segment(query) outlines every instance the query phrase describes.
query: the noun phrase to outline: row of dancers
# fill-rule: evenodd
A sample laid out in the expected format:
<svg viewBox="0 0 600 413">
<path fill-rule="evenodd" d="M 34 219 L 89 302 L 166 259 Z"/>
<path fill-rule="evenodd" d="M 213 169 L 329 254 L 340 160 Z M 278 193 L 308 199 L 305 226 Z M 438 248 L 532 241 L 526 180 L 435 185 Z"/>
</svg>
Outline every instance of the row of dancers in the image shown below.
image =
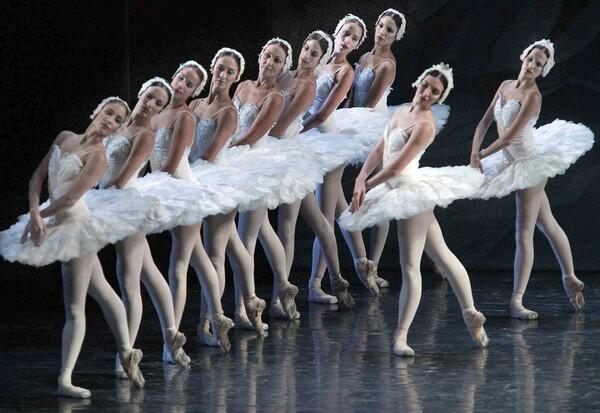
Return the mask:
<svg viewBox="0 0 600 413">
<path fill-rule="evenodd" d="M 209 95 L 199 98 L 209 79 L 204 67 L 192 60 L 179 65 L 170 82 L 156 76 L 143 84 L 132 111 L 124 100 L 112 96 L 102 101 L 91 115 L 91 122 L 83 133 L 61 132 L 29 181 L 29 212 L 0 234 L 0 253 L 8 260 L 38 266 L 61 261 L 66 318 L 63 334 L 58 395 L 85 398 L 92 396 L 90 390 L 72 385 L 71 377 L 85 334 L 85 302 L 88 292 L 100 305 L 119 347 L 115 362 L 116 375 L 143 387 L 145 381 L 139 368 L 142 352 L 134 347 L 142 318 L 141 283 L 146 287 L 158 314 L 163 336 L 163 361 L 187 367 L 191 360 L 184 350 L 185 336 L 179 331 L 186 300 L 188 266 L 192 267 L 203 289 L 197 338 L 206 344 L 230 351 L 229 332 L 234 326 L 262 333 L 269 328 L 261 319 L 267 303 L 256 296 L 254 281 L 254 252 L 260 240 L 274 274 L 269 315 L 290 320 L 301 317 L 294 300 L 299 289 L 288 280 L 294 257 L 294 230 L 299 214 L 315 232 L 308 300 L 350 309 L 355 305 L 346 279 L 342 276 L 334 230 L 336 219 L 352 254 L 357 277 L 373 295 L 390 284 L 376 273 L 391 220 L 396 220 L 402 276 L 398 322 L 393 341 L 394 355 L 414 356 L 406 338 L 421 297 L 420 261 L 424 250 L 450 284 L 460 304 L 467 329 L 479 347 L 488 346 L 484 315 L 476 309 L 467 272 L 446 244 L 433 211 L 436 206 L 445 207 L 456 199 L 501 197 L 516 191 L 517 209 L 515 279 L 510 308 L 513 318 L 536 319 L 538 314 L 524 307 L 522 301 L 533 263 L 533 235 L 536 225 L 548 238 L 560 264 L 564 288 L 575 310 L 584 309 L 583 284 L 575 275 L 568 239 L 554 218 L 544 189 L 547 179 L 563 172 L 593 145 L 593 134 L 585 126 L 559 120 L 534 129 L 542 102 L 536 78 L 547 75 L 554 64 L 554 46 L 549 40 L 537 41 L 523 50 L 518 78 L 501 83 L 475 132 L 469 165 L 438 168 L 419 167 L 419 160 L 447 119 L 449 108 L 443 104 L 454 86 L 452 68 L 442 62 L 425 70 L 412 86 L 417 89 L 411 103 L 389 108 L 386 102 L 396 71 L 396 60 L 390 46 L 405 33 L 406 20 L 398 10 L 387 9 L 376 20 L 373 51 L 363 54 L 354 70 L 347 57 L 364 42 L 368 28 L 359 17 L 349 14 L 339 21 L 332 36 L 320 30 L 310 33 L 302 44 L 296 67 L 292 70 L 292 47 L 285 39 L 273 38 L 262 47 L 258 61 L 258 79 L 240 82 L 231 100 L 230 89 L 243 75 L 246 61 L 237 50 L 222 47 L 211 60 Z M 146 236 L 169 229 L 172 241 L 167 281 L 155 263 Z M 107 244 L 115 244 L 121 299 L 107 282 L 96 252 Z M 235 307 L 233 320 L 225 316 L 220 301 L 225 288 L 225 257 L 233 268 Z M 344 196 L 340 180 L 347 165 L 361 165 L 349 206 Z M 481 144 L 493 120 L 498 124 L 498 138 L 483 150 Z M 361 231 L 373 226 L 372 245 L 368 256 Z M 269 221 L 266 210 L 278 207 L 276 232 Z M 40 205 L 41 188 L 47 177 L 50 200 Z M 333 296 L 324 292 L 321 284 L 326 269 Z M 140 177 L 148 162 L 153 172 Z"/>
</svg>

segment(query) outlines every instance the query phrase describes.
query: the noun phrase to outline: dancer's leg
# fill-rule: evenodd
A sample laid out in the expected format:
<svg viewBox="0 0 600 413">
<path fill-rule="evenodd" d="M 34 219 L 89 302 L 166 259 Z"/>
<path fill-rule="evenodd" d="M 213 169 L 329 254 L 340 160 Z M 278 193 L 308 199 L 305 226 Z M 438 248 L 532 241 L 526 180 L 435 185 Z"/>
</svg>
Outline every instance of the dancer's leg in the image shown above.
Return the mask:
<svg viewBox="0 0 600 413">
<path fill-rule="evenodd" d="M 432 211 L 427 211 L 408 219 L 398 221 L 398 236 L 400 261 L 402 272 L 402 284 L 399 301 L 399 312 L 397 328 L 395 332 L 393 350 L 394 354 L 401 356 L 414 356 L 414 350 L 407 345 L 407 334 L 414 317 L 421 298 L 422 283 L 420 269 L 420 263 L 429 227 L 434 218 Z"/>
<path fill-rule="evenodd" d="M 126 310 L 129 332 L 129 336 L 131 343 L 135 343 L 139 328 L 142 318 L 143 308 L 140 285 L 140 278 L 142 269 L 144 254 L 143 243 L 145 240 L 145 234 L 141 233 L 126 238 L 119 242 L 115 245 L 117 265 L 117 274 L 122 300 Z"/>
<path fill-rule="evenodd" d="M 572 255 L 569 241 L 565 233 L 554 217 L 545 190 L 541 196 L 540 210 L 538 215 L 537 226 L 547 238 L 551 245 L 555 256 L 559 263 L 561 269 L 563 285 L 569 299 L 576 311 L 584 309 L 585 303 L 582 291 L 585 285 L 575 275 Z"/>
<path fill-rule="evenodd" d="M 534 250 L 533 239 L 535 230 L 535 226 L 540 208 L 541 201 L 544 191 L 545 181 L 535 186 L 516 192 L 516 248 L 514 264 L 514 276 L 513 293 L 510 306 L 511 308 L 511 315 L 513 318 L 528 319 L 535 319 L 539 316 L 535 311 L 531 311 L 523 306 L 522 301 L 530 276 L 533 264 L 534 256 Z"/>
<path fill-rule="evenodd" d="M 466 269 L 458 259 L 450 250 L 446 244 L 442 234 L 441 229 L 437 221 L 434 216 L 427 233 L 427 237 L 425 246 L 425 250 L 434 263 L 441 269 L 446 276 L 459 302 L 463 315 L 465 323 L 475 342 L 482 347 L 486 347 L 488 343 L 488 339 L 483 326 L 485 319 L 483 315 L 475 309 L 470 282 Z"/>
<path fill-rule="evenodd" d="M 386 243 L 389 230 L 389 221 L 376 226 L 371 229 L 370 246 L 370 258 L 375 268 L 375 272 L 374 277 L 375 281 L 379 287 L 384 288 L 389 287 L 389 282 L 378 275 L 377 269 Z"/>
<path fill-rule="evenodd" d="M 292 204 L 284 204 L 279 206 L 278 215 L 277 234 L 283 246 L 285 253 L 288 279 L 289 277 L 294 259 L 295 237 L 295 229 L 298 216 L 302 201 L 300 200 Z M 308 194 L 308 196 L 313 194 Z"/>
</svg>

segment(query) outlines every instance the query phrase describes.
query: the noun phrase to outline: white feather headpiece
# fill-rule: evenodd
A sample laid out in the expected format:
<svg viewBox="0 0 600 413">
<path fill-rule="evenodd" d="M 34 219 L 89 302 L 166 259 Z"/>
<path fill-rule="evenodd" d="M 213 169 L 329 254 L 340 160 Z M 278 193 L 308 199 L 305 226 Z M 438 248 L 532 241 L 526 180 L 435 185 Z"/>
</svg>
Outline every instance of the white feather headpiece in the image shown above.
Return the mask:
<svg viewBox="0 0 600 413">
<path fill-rule="evenodd" d="M 105 106 L 110 103 L 116 102 L 120 103 L 125 106 L 125 107 L 127 111 L 127 115 L 128 117 L 131 111 L 126 101 L 117 96 L 111 96 L 102 100 L 94 110 L 90 116 L 90 119 L 94 119 L 104 107 Z"/>
<path fill-rule="evenodd" d="M 327 62 L 330 58 L 332 53 L 333 53 L 333 42 L 331 38 L 328 34 L 321 30 L 315 30 L 308 35 L 304 42 L 305 44 L 308 39 L 308 37 L 309 37 L 315 34 L 319 35 L 322 38 L 327 41 L 327 48 L 323 53 L 322 57 L 319 61 L 319 65 L 323 65 L 327 63 Z"/>
<path fill-rule="evenodd" d="M 555 64 L 555 53 L 553 44 L 550 40 L 546 39 L 542 39 L 531 44 L 525 49 L 523 51 L 520 57 L 520 61 L 524 61 L 531 51 L 535 46 L 540 46 L 546 48 L 549 52 L 549 56 L 542 70 L 542 77 L 546 76 Z"/>
<path fill-rule="evenodd" d="M 208 77 L 207 73 L 203 66 L 194 60 L 188 60 L 180 65 L 178 69 L 175 72 L 172 77 L 173 79 L 184 67 L 191 67 L 198 70 L 201 74 L 202 78 L 200 83 L 192 93 L 192 97 L 197 97 L 201 93 L 205 86 L 207 81 Z"/>
<path fill-rule="evenodd" d="M 226 47 L 219 49 L 213 58 L 211 62 L 210 69 L 212 73 L 217 60 L 225 53 L 230 53 L 236 56 L 239 60 L 239 70 L 238 75 L 235 82 L 239 81 L 245 69 L 245 60 L 241 53 L 234 49 Z"/>
<path fill-rule="evenodd" d="M 377 20 L 377 24 L 379 22 L 383 16 L 387 13 L 391 13 L 398 16 L 401 20 L 401 24 L 396 35 L 396 40 L 400 40 L 403 36 L 405 32 L 406 28 L 406 19 L 404 15 L 400 12 L 397 10 L 392 8 L 388 8 L 388 9 L 382 12 L 379 16 Z"/>
<path fill-rule="evenodd" d="M 172 100 L 174 93 L 172 88 L 170 84 L 166 80 L 161 77 L 154 77 L 143 83 L 138 93 L 137 97 L 140 98 L 145 91 L 150 87 L 156 85 L 165 88 L 167 91 L 168 97 L 168 102 L 164 105 L 163 110 L 168 107 Z"/>
<path fill-rule="evenodd" d="M 453 78 L 453 69 L 447 64 L 442 62 L 432 66 L 424 71 L 419 77 L 412 85 L 414 87 L 418 87 L 426 76 L 433 71 L 438 71 L 443 74 L 446 79 L 448 84 L 437 103 L 442 104 L 448 96 L 450 92 L 454 87 Z"/>
<path fill-rule="evenodd" d="M 362 36 L 355 49 L 357 49 L 364 41 L 366 37 L 367 31 L 366 25 L 363 20 L 359 17 L 352 14 L 348 14 L 342 18 L 337 24 L 334 32 L 334 36 L 336 36 L 343 26 L 350 20 L 356 20 L 361 27 L 363 31 Z"/>
<path fill-rule="evenodd" d="M 282 74 L 289 70 L 292 64 L 292 49 L 290 44 L 286 40 L 276 37 L 266 42 L 262 48 L 258 58 L 263 54 L 264 50 L 270 45 L 275 44 L 283 44 L 284 46 L 283 48 L 286 53 L 286 56 L 284 66 L 282 70 Z"/>
</svg>

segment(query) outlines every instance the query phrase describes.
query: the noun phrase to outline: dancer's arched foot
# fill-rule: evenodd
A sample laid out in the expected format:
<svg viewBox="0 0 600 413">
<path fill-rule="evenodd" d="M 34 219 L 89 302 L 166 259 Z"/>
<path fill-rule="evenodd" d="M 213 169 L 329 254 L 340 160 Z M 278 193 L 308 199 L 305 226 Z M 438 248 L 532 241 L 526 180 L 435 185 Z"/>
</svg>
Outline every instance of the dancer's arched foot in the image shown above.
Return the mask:
<svg viewBox="0 0 600 413">
<path fill-rule="evenodd" d="M 361 258 L 355 261 L 355 268 L 359 279 L 363 284 L 367 288 L 371 294 L 376 295 L 380 294 L 378 286 L 374 277 L 376 272 L 376 267 L 373 262 L 365 258 Z"/>
<path fill-rule="evenodd" d="M 60 383 L 60 380 L 56 392 L 57 396 L 84 399 L 91 398 L 91 391 L 87 389 L 80 387 L 74 386 L 69 383 Z"/>
<path fill-rule="evenodd" d="M 538 313 L 534 311 L 528 309 L 523 306 L 522 302 L 523 294 L 519 293 L 514 293 L 511 299 L 510 305 L 510 309 L 511 317 L 524 320 L 534 320 L 538 318 Z"/>
<path fill-rule="evenodd" d="M 407 345 L 407 332 L 401 330 L 394 333 L 393 353 L 398 356 L 405 357 L 414 357 L 415 353 L 413 349 Z"/>
<path fill-rule="evenodd" d="M 283 313 L 283 318 L 287 320 L 293 320 L 298 313 L 296 307 L 295 298 L 298 293 L 298 288 L 294 285 L 288 282 L 284 286 L 280 286 L 279 291 L 279 299 L 282 307 Z"/>
<path fill-rule="evenodd" d="M 389 282 L 383 278 L 381 278 L 378 274 L 378 263 L 373 261 L 369 261 L 369 264 L 372 268 L 373 273 L 373 277 L 375 281 L 379 288 L 388 288 L 389 286 Z"/>
<path fill-rule="evenodd" d="M 568 276 L 563 276 L 562 281 L 564 289 L 575 311 L 579 311 L 584 310 L 585 306 L 585 302 L 584 297 L 582 292 L 584 288 L 584 283 L 580 280 L 574 275 L 566 275 Z"/>
<path fill-rule="evenodd" d="M 330 276 L 331 287 L 336 296 L 338 300 L 338 307 L 340 310 L 344 310 L 353 309 L 355 302 L 352 296 L 349 291 L 349 285 L 348 281 L 344 279 L 340 274 L 336 276 Z"/>
<path fill-rule="evenodd" d="M 309 285 L 308 294 L 308 301 L 310 302 L 329 305 L 330 304 L 338 304 L 338 299 L 334 296 L 330 295 L 324 292 L 321 288 L 317 286 Z"/>
<path fill-rule="evenodd" d="M 256 331 L 257 333 L 262 335 L 268 329 L 268 325 L 262 322 L 262 314 L 266 307 L 266 302 L 258 297 L 254 296 L 249 298 L 244 299 L 244 301 L 247 317 L 242 317 L 240 313 L 235 313 L 234 317 L 236 328 L 239 328 Z M 238 321 L 244 323 L 238 327 Z"/>
<path fill-rule="evenodd" d="M 197 325 L 197 329 L 196 338 L 197 342 L 205 346 L 212 347 L 218 347 L 218 341 L 216 336 L 212 334 L 207 324 L 202 322 Z"/>
<path fill-rule="evenodd" d="M 121 364 L 120 356 L 117 352 L 115 359 L 115 377 L 121 379 L 128 379 L 128 377 L 123 368 Z"/>
<path fill-rule="evenodd" d="M 131 349 L 129 350 L 121 351 L 120 354 L 121 363 L 125 372 L 131 381 L 137 386 L 141 388 L 144 387 L 145 380 L 139 368 L 139 364 L 143 358 L 143 354 L 141 350 L 137 349 Z"/>
<path fill-rule="evenodd" d="M 486 320 L 485 316 L 474 308 L 470 308 L 463 311 L 463 318 L 466 326 L 473 339 L 479 346 L 483 348 L 487 347 L 489 340 L 483 326 Z"/>
<path fill-rule="evenodd" d="M 170 363 L 179 365 L 185 367 L 190 364 L 191 360 L 184 351 L 182 347 L 186 343 L 186 338 L 184 334 L 180 332 L 173 329 L 170 329 L 167 333 L 166 341 L 164 346 L 169 354 L 169 356 L 166 361 Z M 165 358 L 163 354 L 163 360 Z"/>
<path fill-rule="evenodd" d="M 216 334 L 219 346 L 222 352 L 226 353 L 230 351 L 231 347 L 228 335 L 230 330 L 234 327 L 234 322 L 230 319 L 222 314 L 215 314 L 212 318 L 212 326 Z"/>
</svg>

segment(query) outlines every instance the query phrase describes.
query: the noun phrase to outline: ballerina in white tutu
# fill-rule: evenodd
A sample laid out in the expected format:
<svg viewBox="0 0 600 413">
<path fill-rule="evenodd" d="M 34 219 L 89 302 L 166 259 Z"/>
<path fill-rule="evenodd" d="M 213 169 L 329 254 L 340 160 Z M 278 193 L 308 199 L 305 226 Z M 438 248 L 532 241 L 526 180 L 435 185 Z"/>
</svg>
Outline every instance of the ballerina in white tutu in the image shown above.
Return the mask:
<svg viewBox="0 0 600 413">
<path fill-rule="evenodd" d="M 333 51 L 333 41 L 329 35 L 321 31 L 313 31 L 305 40 L 298 58 L 298 65 L 296 70 L 287 72 L 279 80 L 285 99 L 285 106 L 276 124 L 270 131 L 270 135 L 287 139 L 287 142 L 298 142 L 305 147 L 305 151 L 312 151 L 311 144 L 300 138 L 299 134 L 302 129 L 302 120 L 313 101 L 316 94 L 315 69 L 319 66 L 324 66 L 329 59 Z M 288 276 L 290 272 L 294 256 L 294 241 L 296 221 L 299 213 L 314 231 L 323 249 L 328 268 L 333 291 L 341 295 L 342 300 L 341 309 L 351 308 L 353 303 L 352 298 L 347 292 L 347 282 L 341 277 L 337 245 L 333 229 L 319 208 L 315 195 L 311 191 L 303 199 L 291 204 L 284 204 L 279 207 L 277 233 L 285 248 Z M 309 289 L 309 301 L 324 301 L 328 303 L 338 303 L 338 297 L 332 297 L 324 293 L 319 285 Z M 372 282 L 369 287 L 369 280 L 362 278 L 362 282 L 376 294 L 378 290 L 377 285 Z M 339 289 L 338 284 L 345 287 Z"/>
<path fill-rule="evenodd" d="M 236 50 L 222 47 L 214 56 L 210 68 L 212 76 L 208 97 L 193 100 L 189 105 L 197 119 L 194 143 L 189 158 L 192 163 L 192 170 L 199 180 L 206 179 L 206 173 L 223 175 L 224 180 L 245 193 L 247 201 L 256 198 L 256 177 L 229 163 L 225 153 L 237 128 L 237 110 L 229 95 L 230 88 L 243 74 L 245 63 L 243 56 Z M 228 213 L 212 215 L 204 220 L 204 242 L 208 255 L 218 274 L 219 288 L 221 297 L 225 288 L 225 253 L 229 257 L 236 277 L 234 284 L 239 293 L 235 294 L 236 303 L 234 315 L 235 328 L 253 329 L 262 335 L 266 325 L 262 323 L 261 317 L 266 305 L 265 301 L 256 297 L 254 286 L 254 278 L 252 261 L 236 230 L 234 219 L 237 209 Z M 197 333 L 198 341 L 213 347 L 217 341 L 214 332 L 210 333 L 210 321 L 206 315 L 207 310 L 205 300 L 202 300 L 200 318 Z M 215 164 L 223 169 L 214 168 Z"/>
<path fill-rule="evenodd" d="M 413 85 L 417 88 L 412 106 L 400 108 L 385 129 L 383 137 L 370 154 L 356 179 L 351 207 L 340 218 L 340 225 L 350 230 L 358 230 L 394 219 L 398 220 L 398 240 L 403 283 L 400 295 L 398 324 L 394 336 L 393 353 L 400 356 L 414 356 L 414 351 L 407 343 L 407 335 L 421 298 L 421 284 L 420 263 L 424 249 L 447 277 L 458 299 L 466 326 L 476 343 L 483 347 L 487 346 L 488 340 L 483 325 L 486 317 L 475 309 L 468 274 L 463 266 L 446 245 L 439 225 L 433 213 L 435 206 L 446 206 L 454 200 L 471 196 L 476 193 L 483 181 L 483 176 L 471 167 L 419 168 L 419 160 L 435 137 L 435 125 L 431 105 L 438 101 L 443 102 L 453 87 L 452 69 L 442 63 L 427 69 Z M 370 176 L 381 163 L 384 168 Z"/>
<path fill-rule="evenodd" d="M 0 252 L 8 259 L 13 259 L 32 265 L 45 265 L 57 259 L 62 260 L 62 271 L 65 314 L 66 319 L 62 336 L 61 367 L 57 391 L 57 395 L 78 398 L 90 398 L 90 390 L 72 385 L 72 373 L 81 349 L 86 330 L 85 309 L 86 297 L 88 293 L 98 302 L 116 340 L 121 363 L 127 376 L 139 387 L 143 387 L 144 379 L 138 366 L 143 354 L 140 350 L 133 349 L 129 338 L 126 313 L 122 302 L 106 280 L 96 253 L 104 245 L 133 232 L 117 213 L 111 218 L 88 208 L 84 196 L 89 189 L 98 183 L 107 166 L 102 140 L 116 131 L 125 121 L 129 113 L 128 105 L 118 97 L 110 97 L 101 102 L 91 116 L 92 121 L 83 134 L 64 131 L 59 134 L 29 182 L 29 200 L 30 206 L 29 221 L 22 219 L 10 229 L 1 233 Z M 41 206 L 39 201 L 43 182 L 47 177 L 50 202 Z M 143 213 L 139 225 L 148 212 L 133 201 L 126 206 L 138 207 Z M 15 230 L 22 231 L 20 246 Z M 122 199 L 115 199 L 114 203 L 120 203 Z M 62 255 L 56 251 L 65 249 Z M 114 229 L 115 235 L 107 234 Z"/>
<path fill-rule="evenodd" d="M 576 277 L 568 238 L 554 217 L 545 190 L 547 179 L 562 173 L 584 153 L 592 147 L 594 139 L 593 133 L 583 125 L 558 120 L 538 128 L 533 128 L 539 116 L 542 99 L 536 81 L 540 75 L 546 76 L 555 64 L 553 43 L 545 39 L 528 46 L 521 54 L 522 65 L 517 80 L 505 80 L 500 86 L 491 103 L 478 125 L 474 136 L 471 155 L 471 165 L 482 169 L 486 177 L 486 181 L 479 194 L 480 198 L 502 197 L 516 190 L 516 250 L 514 264 L 514 281 L 510 309 L 512 318 L 527 319 L 538 319 L 538 313 L 524 307 L 522 300 L 529 280 L 534 258 L 533 236 L 537 226 L 549 241 L 561 268 L 563 286 L 570 301 L 576 311 L 582 310 L 585 304 L 583 293 L 584 283 Z M 485 134 L 495 119 L 499 137 L 487 148 L 480 150 Z"/>
<path fill-rule="evenodd" d="M 166 172 L 174 177 L 193 184 L 199 183 L 191 170 L 188 158 L 194 140 L 195 118 L 189 110 L 186 102 L 190 97 L 199 95 L 207 80 L 207 74 L 204 68 L 195 61 L 188 61 L 179 67 L 174 75 L 170 86 L 173 90 L 173 96 L 170 106 L 160 114 L 152 118 L 152 126 L 155 131 L 155 144 L 150 160 L 152 170 Z M 179 330 L 187 295 L 187 273 L 189 264 L 194 269 L 202 287 L 202 293 L 206 300 L 220 347 L 224 351 L 230 351 L 228 332 L 233 326 L 233 321 L 224 316 L 219 293 L 219 284 L 217 274 L 204 248 L 200 235 L 201 222 L 197 220 L 187 225 L 181 225 L 170 229 L 172 244 L 169 267 L 169 283 L 173 297 L 176 327 Z"/>
<path fill-rule="evenodd" d="M 189 365 L 190 359 L 182 348 L 186 339 L 176 328 L 172 296 L 168 285 L 153 259 L 145 234 L 141 232 L 115 243 L 117 255 L 117 275 L 123 301 L 127 312 L 130 342 L 135 344 L 142 318 L 143 308 L 140 286 L 140 281 L 146 288 L 158 313 L 164 344 L 164 352 L 168 353 L 167 360 L 172 360 L 183 367 Z M 168 106 L 172 97 L 172 90 L 158 77 L 145 82 L 138 93 L 139 99 L 133 110 L 126 127 L 104 141 L 109 166 L 99 184 L 100 188 L 107 188 L 113 186 L 117 188 L 135 188 L 138 175 L 146 165 L 154 146 L 154 134 L 150 127 L 151 118 Z M 117 354 L 115 365 L 117 378 L 126 378 Z"/>
</svg>

